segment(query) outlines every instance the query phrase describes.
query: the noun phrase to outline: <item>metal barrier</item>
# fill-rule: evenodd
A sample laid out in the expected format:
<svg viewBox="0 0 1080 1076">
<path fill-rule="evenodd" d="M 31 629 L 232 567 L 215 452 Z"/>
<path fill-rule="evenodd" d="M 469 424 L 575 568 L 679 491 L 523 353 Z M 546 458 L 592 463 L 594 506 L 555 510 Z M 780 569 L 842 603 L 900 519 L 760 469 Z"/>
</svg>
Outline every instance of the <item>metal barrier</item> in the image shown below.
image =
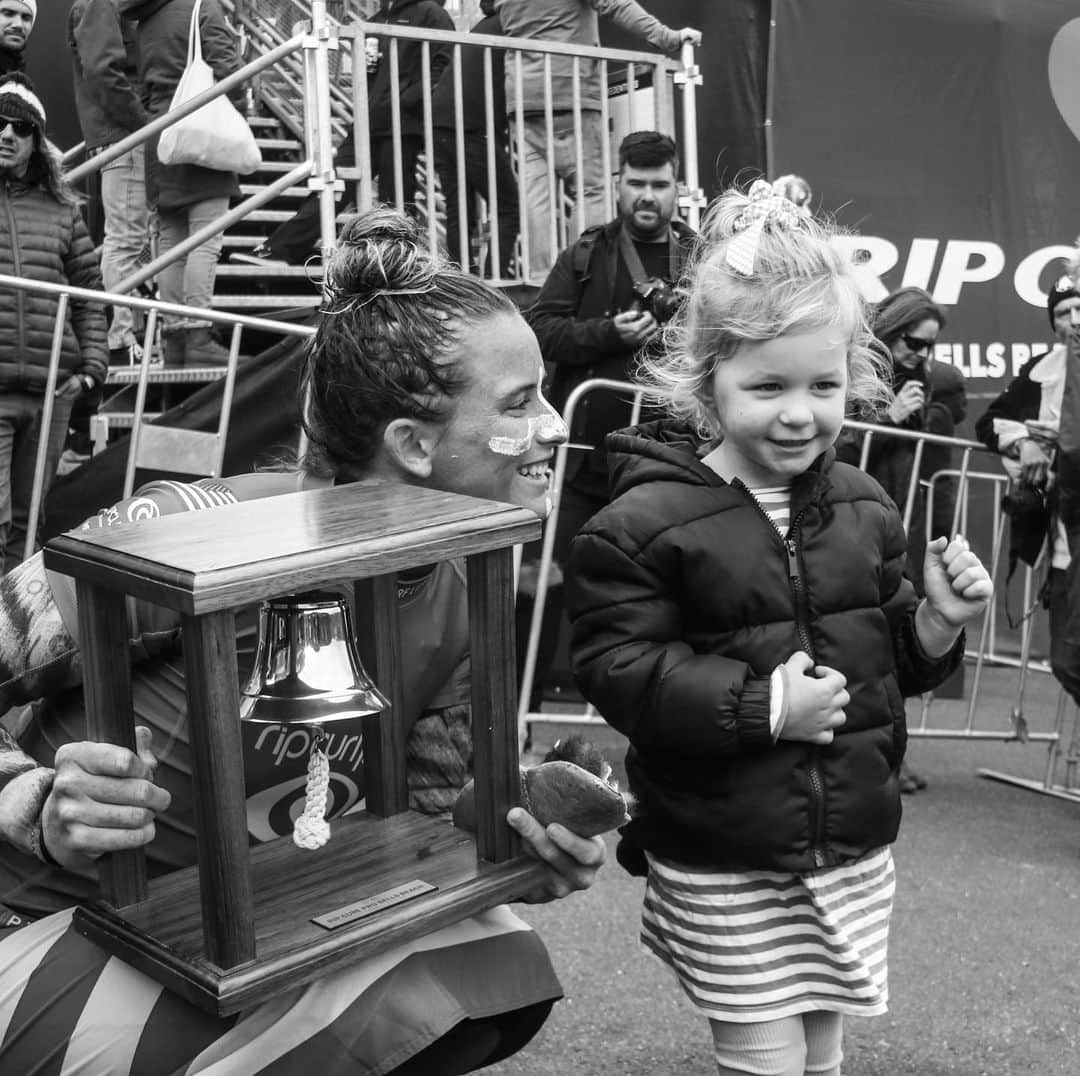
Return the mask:
<svg viewBox="0 0 1080 1076">
<path fill-rule="evenodd" d="M 304 13 L 295 0 L 238 0 L 228 7 L 253 44 L 276 52 L 283 62 L 264 77 L 262 99 L 288 128 L 306 139 L 312 164 L 310 188 L 329 193 L 322 201 L 322 246 L 327 251 L 335 244 L 333 202 L 345 176 L 356 183 L 355 205 L 364 210 L 374 202 L 374 193 L 366 76 L 366 49 L 369 38 L 385 41 L 393 88 L 400 84 L 400 41 L 421 43 L 423 100 L 422 141 L 417 177 L 402 175 L 403 122 L 399 94 L 393 91 L 391 103 L 395 203 L 400 209 L 412 200 L 415 179 L 419 213 L 426 222 L 433 250 L 444 235 L 446 214 L 457 214 L 461 249 L 449 253 L 465 266 L 472 266 L 466 197 L 461 56 L 464 47 L 483 48 L 488 200 L 478 212 L 491 257 L 489 280 L 500 284 L 507 253 L 500 250 L 497 229 L 489 225 L 498 215 L 495 150 L 504 121 L 494 113 L 493 54 L 500 52 L 514 70 L 517 124 L 508 149 L 519 164 L 525 153 L 523 110 L 521 106 L 523 52 L 546 56 L 545 106 L 552 213 L 548 223 L 555 251 L 572 239 L 563 207 L 566 195 L 554 172 L 551 58 L 571 57 L 573 66 L 575 132 L 582 129 L 580 64 L 593 61 L 599 65 L 601 82 L 601 126 L 606 132 L 611 126 L 609 66 L 626 70 L 628 130 L 647 125 L 676 134 L 675 88 L 681 91 L 681 136 L 679 140 L 684 176 L 679 199 L 690 224 L 696 227 L 705 198 L 698 180 L 695 90 L 701 79 L 692 46 L 684 44 L 679 62 L 653 53 L 530 40 L 527 47 L 509 37 L 371 23 L 360 18 L 345 25 L 327 13 L 325 2 L 312 5 L 311 32 L 298 38 L 315 59 L 300 70 L 279 23 L 295 23 Z M 431 102 L 433 49 L 450 49 L 454 69 L 456 206 L 444 206 L 435 170 Z M 331 134 L 352 129 L 357 164 L 335 170 Z M 525 198 L 519 178 L 519 281 L 527 277 L 530 241 Z M 648 110 L 637 82 L 639 74 L 649 73 L 654 101 Z M 310 117 L 312 99 L 326 96 L 325 123 Z M 610 146 L 604 139 L 604 173 L 613 174 Z M 615 214 L 610 190 L 604 186 L 606 220 Z M 584 219 L 584 190 L 576 191 L 577 220 Z M 579 137 L 577 174 L 584 172 Z M 357 7 L 342 4 L 341 18 Z"/>
<path fill-rule="evenodd" d="M 999 587 L 981 619 L 978 642 L 966 650 L 965 658 L 974 668 L 965 718 L 960 726 L 934 725 L 930 722 L 933 693 L 922 696 L 920 718 L 909 725 L 909 735 L 923 738 L 1048 743 L 1049 752 L 1046 773 L 1041 784 L 995 771 L 980 771 L 984 776 L 1064 798 L 1080 800 L 1080 709 L 1074 706 L 1070 729 L 1067 734 L 1069 699 L 1062 688 L 1052 726 L 1042 731 L 1029 728 L 1024 712 L 1024 695 L 1029 673 L 1050 674 L 1049 663 L 1031 658 L 1033 597 L 1041 564 L 1023 567 L 1022 584 L 1025 615 L 1020 630 L 1019 657 L 1001 654 L 997 634 Z M 844 429 L 863 436 L 860 466 L 865 471 L 873 438 L 913 441 L 912 475 L 901 511 L 906 529 L 911 523 L 918 499 L 926 494 L 925 522 L 928 540 L 931 536 L 933 498 L 938 484 L 948 477 L 957 479 L 956 499 L 952 515 L 952 533 L 968 534 L 972 493 L 979 485 L 989 489 L 992 504 L 989 549 L 979 551 L 995 581 L 999 582 L 1007 519 L 999 504 L 1008 480 L 997 455 L 978 442 L 851 421 Z M 569 452 L 593 449 L 593 445 L 567 444 L 558 447 L 552 481 L 552 511 L 546 524 L 519 695 L 519 734 L 523 742 L 529 740 L 533 723 L 604 724 L 602 716 L 589 703 L 578 709 L 561 706 L 559 711 L 531 710 L 529 703 L 535 682 L 537 658 L 544 624 L 545 600 L 550 587 L 556 529 Z M 998 727 L 979 726 L 976 718 L 983 672 L 989 664 L 1017 668 L 1017 699 Z M 593 392 L 616 392 L 632 401 L 631 425 L 637 421 L 643 398 L 642 390 L 629 382 L 593 378 L 578 385 L 569 395 L 563 416 L 569 428 L 584 397 Z M 943 446 L 960 455 L 960 467 L 939 470 L 924 481 L 919 477 L 924 450 L 927 445 Z M 975 472 L 971 465 L 975 453 L 996 469 Z M 1056 782 L 1056 771 L 1063 760 L 1066 773 L 1065 785 Z"/>
<path fill-rule="evenodd" d="M 196 314 L 200 319 L 232 327 L 229 369 L 225 373 L 226 383 L 220 423 L 216 434 L 198 434 L 202 438 L 213 438 L 211 446 L 204 444 L 176 456 L 155 452 L 151 465 L 159 469 L 187 473 L 214 474 L 219 472 L 227 434 L 233 384 L 243 329 L 247 327 L 299 337 L 314 335 L 313 327 L 168 303 L 162 301 L 35 281 L 0 273 L 0 289 L 51 295 L 58 299 L 46 385 L 42 405 L 41 436 L 38 446 L 23 557 L 28 558 L 34 551 L 46 483 L 47 435 L 52 416 L 54 395 L 59 377 L 59 367 L 68 307 L 72 300 L 102 305 L 119 304 L 147 312 L 142 363 L 136 384 L 138 396 L 125 476 L 124 497 L 130 496 L 133 489 L 135 472 L 140 462 L 139 451 L 147 383 L 151 379 L 150 355 L 158 314 L 167 313 L 187 317 Z M 199 469 L 186 471 L 182 468 L 193 464 Z M 185 440 L 193 445 L 197 438 L 189 436 Z M 182 431 L 191 436 L 197 431 Z"/>
</svg>

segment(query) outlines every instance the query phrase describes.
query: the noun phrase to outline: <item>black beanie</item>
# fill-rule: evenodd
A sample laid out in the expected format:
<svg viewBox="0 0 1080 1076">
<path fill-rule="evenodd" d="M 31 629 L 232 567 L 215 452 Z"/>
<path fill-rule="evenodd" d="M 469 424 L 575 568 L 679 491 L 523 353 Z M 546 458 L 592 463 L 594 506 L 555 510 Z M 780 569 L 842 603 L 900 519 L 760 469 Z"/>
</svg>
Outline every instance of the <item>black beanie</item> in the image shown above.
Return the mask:
<svg viewBox="0 0 1080 1076">
<path fill-rule="evenodd" d="M 1070 276 L 1064 274 L 1050 288 L 1047 298 L 1047 308 L 1051 327 L 1054 328 L 1054 311 L 1057 305 L 1064 300 L 1074 296 L 1080 296 L 1074 283 Z"/>
</svg>

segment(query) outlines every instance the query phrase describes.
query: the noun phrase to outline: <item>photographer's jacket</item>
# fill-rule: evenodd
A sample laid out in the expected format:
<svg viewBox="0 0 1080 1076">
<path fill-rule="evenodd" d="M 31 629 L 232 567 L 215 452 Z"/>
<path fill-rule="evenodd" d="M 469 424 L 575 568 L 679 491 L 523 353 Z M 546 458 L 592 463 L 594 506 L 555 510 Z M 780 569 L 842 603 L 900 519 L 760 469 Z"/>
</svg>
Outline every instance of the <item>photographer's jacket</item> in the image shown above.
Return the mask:
<svg viewBox="0 0 1080 1076">
<path fill-rule="evenodd" d="M 561 413 L 572 390 L 590 377 L 629 380 L 634 353 L 620 338 L 611 321 L 614 315 L 631 307 L 634 299 L 632 280 L 622 261 L 619 246 L 619 219 L 587 230 L 578 240 L 560 254 L 532 307 L 525 314 L 538 339 L 545 362 L 552 367 L 548 397 Z M 593 393 L 577 406 L 570 434 L 571 441 L 602 446 L 605 435 L 630 421 L 630 405 L 608 393 Z M 661 275 L 673 285 L 681 278 L 697 234 L 682 221 L 672 220 L 670 226 L 677 240 L 678 262 Z M 585 457 L 592 472 L 606 476 L 605 451 L 600 447 L 590 454 L 572 453 L 568 459 L 571 465 Z"/>
<path fill-rule="evenodd" d="M 914 634 L 915 591 L 902 574 L 906 541 L 898 511 L 871 478 L 827 453 L 792 485 L 790 537 L 787 544 L 746 487 L 727 483 L 699 460 L 708 448 L 685 425 L 665 420 L 610 435 L 608 442 L 614 500 L 589 521 L 572 544 L 566 580 L 574 672 L 583 693 L 630 742 L 626 770 L 638 805 L 624 835 L 630 843 L 679 862 L 728 869 L 766 869 L 801 872 L 850 861 L 895 839 L 901 812 L 897 772 L 906 747 L 905 696 L 931 689 L 953 670 L 963 653 L 963 639 L 942 660 L 927 659 Z M 845 674 L 851 699 L 833 744 L 772 741 L 769 718 L 769 674 L 799 649 Z"/>
</svg>

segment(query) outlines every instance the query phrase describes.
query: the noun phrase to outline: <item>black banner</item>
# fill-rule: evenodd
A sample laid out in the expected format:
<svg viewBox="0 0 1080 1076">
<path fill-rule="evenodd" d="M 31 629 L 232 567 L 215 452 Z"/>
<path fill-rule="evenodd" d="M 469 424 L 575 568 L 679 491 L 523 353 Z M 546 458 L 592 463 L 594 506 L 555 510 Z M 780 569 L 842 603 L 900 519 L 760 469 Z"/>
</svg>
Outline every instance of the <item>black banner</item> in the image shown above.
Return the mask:
<svg viewBox="0 0 1080 1076">
<path fill-rule="evenodd" d="M 949 314 L 934 358 L 954 364 L 969 380 L 969 401 L 997 394 L 1030 355 L 1053 342 L 1044 299 L 1080 233 L 1080 6 L 1069 0 L 776 0 L 771 70 L 770 175 L 796 171 L 811 181 L 816 209 L 828 210 L 862 238 L 851 241 L 868 252 L 864 281 L 867 297 L 874 300 L 903 285 L 925 286 Z"/>
</svg>

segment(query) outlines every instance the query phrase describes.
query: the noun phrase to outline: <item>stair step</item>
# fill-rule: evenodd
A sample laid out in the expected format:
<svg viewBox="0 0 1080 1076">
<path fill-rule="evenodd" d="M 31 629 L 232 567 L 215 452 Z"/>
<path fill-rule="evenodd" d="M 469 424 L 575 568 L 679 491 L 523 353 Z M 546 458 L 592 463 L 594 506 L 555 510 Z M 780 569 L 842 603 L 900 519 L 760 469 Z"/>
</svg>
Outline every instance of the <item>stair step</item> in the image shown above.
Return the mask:
<svg viewBox="0 0 1080 1076">
<path fill-rule="evenodd" d="M 314 290 L 300 295 L 233 296 L 223 295 L 213 297 L 212 309 L 235 311 L 260 309 L 265 310 L 283 310 L 297 308 L 318 307 L 322 301 L 322 294 Z"/>
<path fill-rule="evenodd" d="M 263 150 L 302 150 L 303 147 L 301 142 L 294 138 L 276 138 L 262 137 L 256 136 L 256 144 Z"/>
<path fill-rule="evenodd" d="M 246 249 L 254 247 L 265 241 L 267 237 L 265 234 L 251 235 L 247 235 L 232 233 L 226 233 L 223 237 L 223 248 L 229 248 Z"/>
<path fill-rule="evenodd" d="M 260 222 L 271 223 L 280 223 L 291 219 L 296 213 L 290 210 L 280 210 L 256 209 L 247 214 L 243 219 L 243 224 Z"/>
<path fill-rule="evenodd" d="M 283 174 L 296 168 L 300 161 L 273 160 L 269 161 L 264 160 L 260 164 L 258 168 L 254 174 L 257 175 L 264 172 L 270 172 Z"/>
<path fill-rule="evenodd" d="M 308 196 L 311 192 L 307 187 L 289 187 L 278 193 L 277 198 L 292 198 L 301 199 Z M 246 183 L 240 183 L 240 191 L 242 196 L 247 197 L 261 192 L 265 189 L 265 185 Z"/>
<path fill-rule="evenodd" d="M 257 266 L 244 263 L 222 263 L 217 266 L 215 273 L 215 278 L 263 278 L 296 277 L 307 280 L 310 274 L 305 266 L 283 265 L 261 265 Z"/>
<path fill-rule="evenodd" d="M 251 128 L 259 128 L 263 129 L 280 127 L 280 121 L 273 117 L 255 115 L 246 117 L 248 124 Z"/>
</svg>

